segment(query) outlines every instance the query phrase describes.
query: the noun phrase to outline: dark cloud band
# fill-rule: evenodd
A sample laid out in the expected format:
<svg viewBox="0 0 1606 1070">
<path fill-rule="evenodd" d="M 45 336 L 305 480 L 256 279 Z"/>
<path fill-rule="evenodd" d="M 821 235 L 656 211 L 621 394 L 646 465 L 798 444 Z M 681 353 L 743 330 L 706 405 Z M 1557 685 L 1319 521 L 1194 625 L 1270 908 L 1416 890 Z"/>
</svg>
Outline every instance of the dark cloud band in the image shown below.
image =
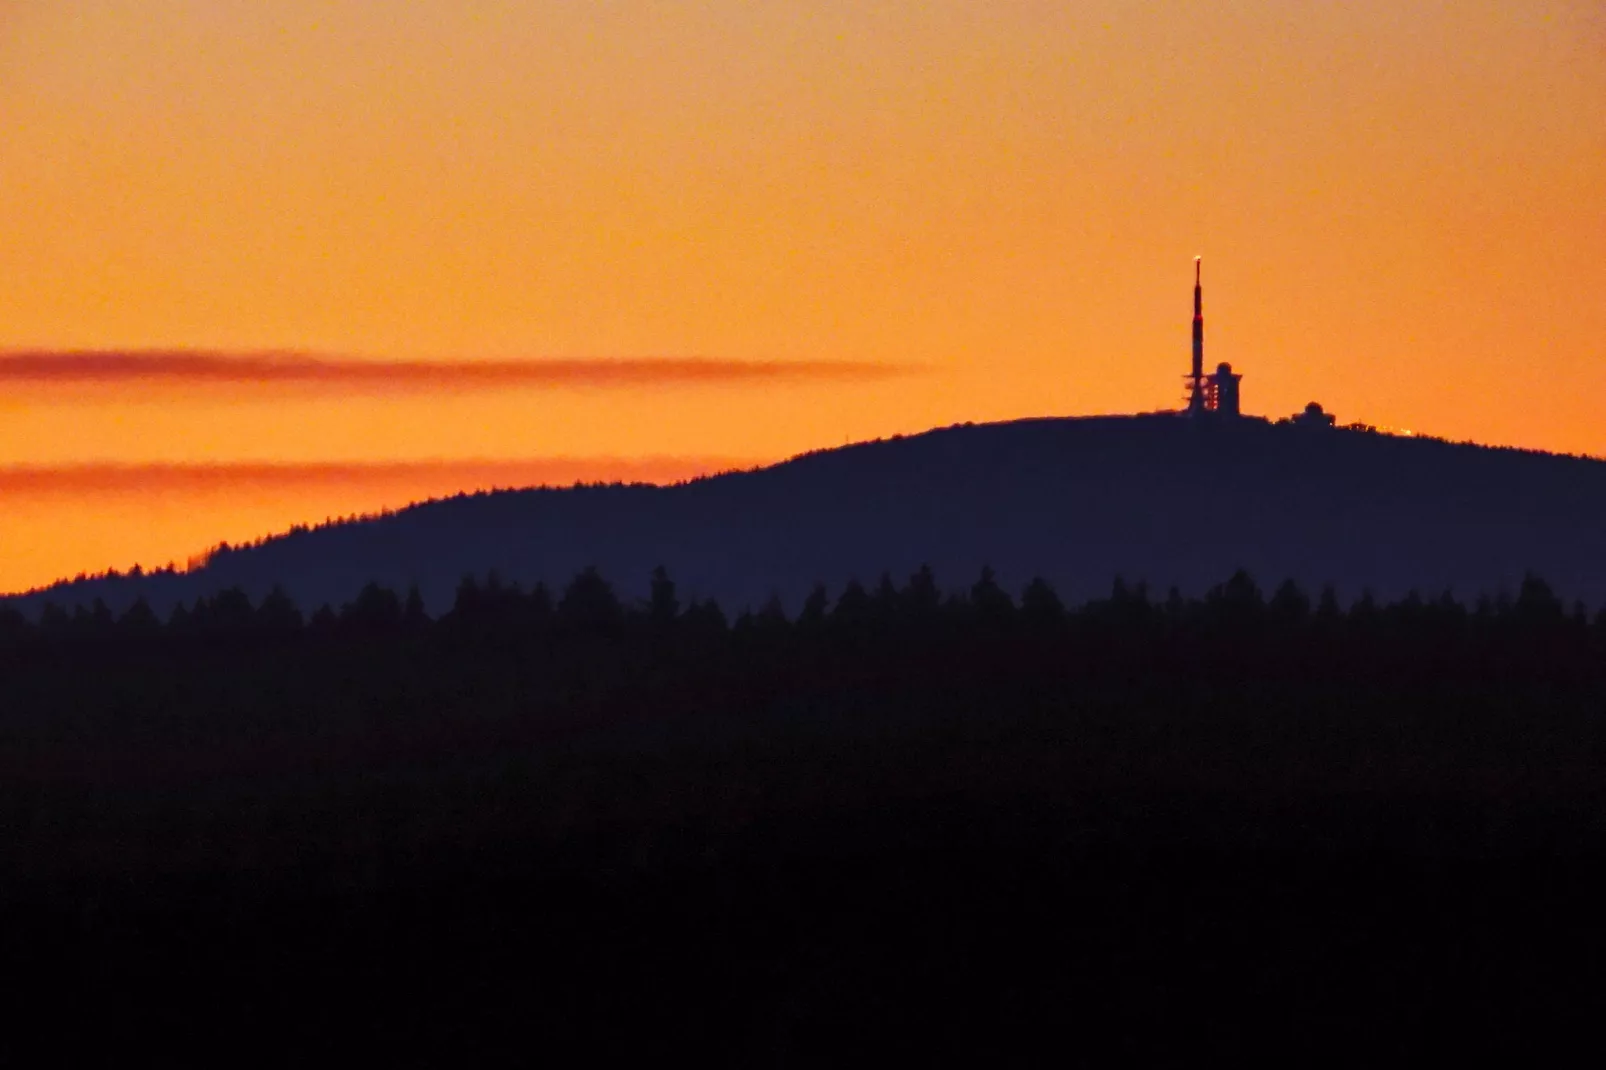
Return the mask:
<svg viewBox="0 0 1606 1070">
<path fill-rule="evenodd" d="M 337 463 L 118 464 L 0 467 L 0 496 L 15 498 L 112 494 L 147 494 L 202 493 L 305 488 L 392 488 L 437 494 L 484 489 L 542 486 L 568 486 L 578 482 L 668 483 L 755 466 L 753 460 L 723 457 L 669 457 L 594 457 L 515 460 L 431 460 L 411 462 Z"/>
<path fill-rule="evenodd" d="M 417 361 L 332 358 L 290 353 L 238 353 L 138 350 L 134 351 L 35 351 L 0 353 L 0 385 L 289 386 L 337 391 L 448 390 L 511 388 L 634 388 L 678 386 L 760 384 L 777 381 L 862 382 L 908 374 L 909 368 L 883 363 L 856 361 L 749 361 L 694 358 Z"/>
</svg>

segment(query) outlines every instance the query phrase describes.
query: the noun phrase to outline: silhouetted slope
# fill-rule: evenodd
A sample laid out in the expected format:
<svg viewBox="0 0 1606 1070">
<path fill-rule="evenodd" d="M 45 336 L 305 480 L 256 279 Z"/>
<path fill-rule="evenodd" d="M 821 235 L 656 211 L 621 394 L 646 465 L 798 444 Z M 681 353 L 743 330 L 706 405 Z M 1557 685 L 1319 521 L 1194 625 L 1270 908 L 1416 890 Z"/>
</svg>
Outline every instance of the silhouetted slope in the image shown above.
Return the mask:
<svg viewBox="0 0 1606 1070">
<path fill-rule="evenodd" d="M 1290 577 L 1313 591 L 1330 582 L 1348 599 L 1369 588 L 1380 598 L 1450 589 L 1464 599 L 1515 587 L 1526 570 L 1542 574 L 1565 597 L 1606 603 L 1606 462 L 1348 431 L 1313 431 L 1255 421 L 1202 426 L 1167 415 L 1129 418 L 1047 419 L 954 428 L 809 454 L 764 470 L 729 474 L 675 487 L 617 486 L 502 492 L 427 503 L 390 516 L 279 537 L 255 548 L 224 553 L 195 574 L 91 581 L 33 594 L 22 601 L 36 610 L 47 598 L 68 605 L 101 597 L 118 612 L 141 593 L 163 614 L 178 600 L 238 585 L 257 597 L 278 582 L 304 607 L 347 601 L 371 579 L 400 588 L 416 581 L 434 613 L 446 609 L 461 577 L 496 570 L 504 580 L 559 586 L 586 565 L 595 565 L 628 596 L 644 596 L 651 568 L 664 564 L 688 596 L 715 598 L 732 611 L 778 594 L 793 613 L 811 585 L 823 580 L 834 594 L 852 577 L 870 585 L 885 570 L 900 578 L 928 562 L 943 585 L 967 586 L 987 563 L 1011 590 L 1042 574 L 1069 600 L 1105 592 L 1116 575 L 1194 594 L 1242 567 L 1268 585 Z"/>
</svg>

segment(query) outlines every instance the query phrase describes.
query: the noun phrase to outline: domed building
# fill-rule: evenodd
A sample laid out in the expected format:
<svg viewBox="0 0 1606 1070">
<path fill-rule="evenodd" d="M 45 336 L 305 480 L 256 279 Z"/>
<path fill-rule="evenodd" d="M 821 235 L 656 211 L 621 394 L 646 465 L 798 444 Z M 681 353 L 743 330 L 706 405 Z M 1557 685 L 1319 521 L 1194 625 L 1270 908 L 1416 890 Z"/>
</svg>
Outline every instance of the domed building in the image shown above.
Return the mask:
<svg viewBox="0 0 1606 1070">
<path fill-rule="evenodd" d="M 1304 409 L 1301 413 L 1292 417 L 1291 422 L 1297 426 L 1321 429 L 1334 427 L 1336 423 L 1336 417 L 1326 412 L 1319 403 L 1312 401 Z"/>
</svg>

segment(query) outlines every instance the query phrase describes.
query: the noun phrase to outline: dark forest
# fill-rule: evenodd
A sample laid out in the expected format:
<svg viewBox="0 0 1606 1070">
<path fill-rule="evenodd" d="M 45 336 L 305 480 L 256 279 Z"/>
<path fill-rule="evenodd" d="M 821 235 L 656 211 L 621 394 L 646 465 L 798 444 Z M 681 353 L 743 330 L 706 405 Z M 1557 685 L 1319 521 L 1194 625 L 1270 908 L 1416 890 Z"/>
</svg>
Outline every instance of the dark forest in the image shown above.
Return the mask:
<svg viewBox="0 0 1606 1070">
<path fill-rule="evenodd" d="M 688 1049 L 721 1066 L 838 1064 L 844 1055 L 1048 1062 L 1155 1060 L 1276 1048 L 1284 1057 L 1441 1052 L 1452 1042 L 1516 1055 L 1593 1019 L 1603 957 L 1601 860 L 1606 812 L 1606 621 L 1530 576 L 1513 595 L 1465 603 L 1431 592 L 1383 604 L 1233 575 L 1196 600 L 1119 581 L 1107 597 L 1069 606 L 1041 579 L 1009 592 L 987 571 L 959 590 L 925 570 L 730 615 L 713 602 L 683 599 L 660 569 L 645 600 L 625 600 L 591 568 L 557 590 L 465 578 L 449 611 L 432 617 L 418 594 L 370 586 L 350 604 L 306 614 L 286 596 L 224 591 L 160 617 L 146 606 L 0 613 L 0 725 L 3 939 L 19 1039 L 71 1007 L 95 1025 L 51 1034 L 64 1056 L 88 1044 L 179 1055 L 315 1052 L 334 1033 L 367 1051 L 434 1061 L 509 1053 L 523 1061 L 573 1052 L 592 1060 Z"/>
</svg>

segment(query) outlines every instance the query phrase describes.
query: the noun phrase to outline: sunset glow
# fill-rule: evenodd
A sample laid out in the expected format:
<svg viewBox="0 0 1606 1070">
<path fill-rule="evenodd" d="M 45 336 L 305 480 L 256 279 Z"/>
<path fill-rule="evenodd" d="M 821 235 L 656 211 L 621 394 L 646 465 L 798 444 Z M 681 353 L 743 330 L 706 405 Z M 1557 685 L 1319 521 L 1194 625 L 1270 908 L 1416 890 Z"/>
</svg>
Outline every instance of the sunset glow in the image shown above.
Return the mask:
<svg viewBox="0 0 1606 1070">
<path fill-rule="evenodd" d="M 615 478 L 661 480 L 954 422 L 1174 408 L 1187 364 L 1192 256 L 1208 253 L 1209 357 L 1242 372 L 1245 412 L 1286 417 L 1314 399 L 1347 421 L 1452 438 L 1606 456 L 1606 13 L 1591 0 L 1150 3 L 798 0 L 526 4 L 512 0 L 119 0 L 0 3 L 0 591 L 109 567 L 160 566 L 211 544 L 477 486 Z"/>
</svg>

